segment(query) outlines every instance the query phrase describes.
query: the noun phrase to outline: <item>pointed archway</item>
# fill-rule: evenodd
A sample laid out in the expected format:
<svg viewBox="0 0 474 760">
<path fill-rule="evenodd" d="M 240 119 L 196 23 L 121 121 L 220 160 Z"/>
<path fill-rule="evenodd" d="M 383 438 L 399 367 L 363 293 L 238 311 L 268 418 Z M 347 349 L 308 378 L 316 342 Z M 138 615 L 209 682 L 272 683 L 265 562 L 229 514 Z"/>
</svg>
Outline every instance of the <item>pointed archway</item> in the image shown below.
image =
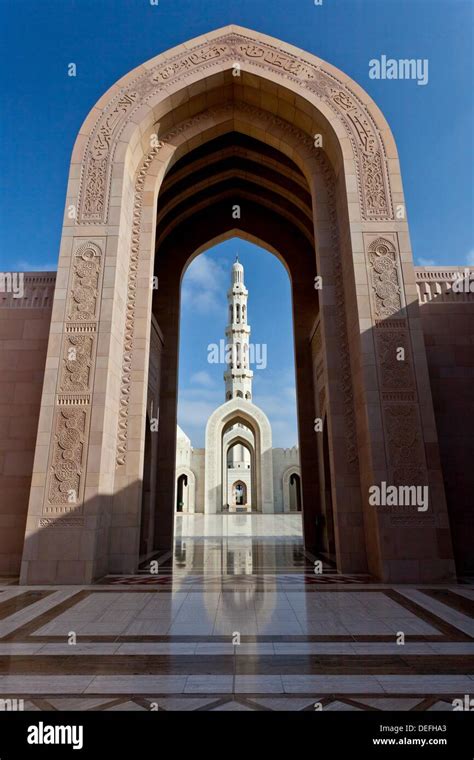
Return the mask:
<svg viewBox="0 0 474 760">
<path fill-rule="evenodd" d="M 176 294 L 185 263 L 213 238 L 231 234 L 231 228 L 264 241 L 292 267 L 292 242 L 298 236 L 305 267 L 293 266 L 294 310 L 301 376 L 310 375 L 314 394 L 302 394 L 298 409 L 301 452 L 314 448 L 323 391 L 327 410 L 336 553 L 340 570 L 356 572 L 368 566 L 374 576 L 391 581 L 441 579 L 454 571 L 424 345 L 420 337 L 418 303 L 397 151 L 387 123 L 367 93 L 332 65 L 278 40 L 231 25 L 167 52 L 126 75 L 101 98 L 82 125 L 72 156 L 66 204 L 64 222 L 22 564 L 22 583 L 86 583 L 110 571 L 134 571 L 138 559 L 152 303 L 161 330 L 166 333 L 161 355 L 158 463 L 162 473 L 156 496 L 173 511 L 174 475 L 164 447 L 175 447 L 175 373 L 179 299 L 160 298 L 169 283 Z M 203 176 L 187 186 L 175 173 L 166 204 L 165 183 L 178 161 L 231 132 L 259 141 L 265 173 L 258 185 L 232 170 L 234 186 L 247 203 L 248 216 L 236 225 L 226 217 L 205 234 L 206 187 L 220 190 L 221 211 L 233 193 L 225 193 L 222 171 L 216 183 Z M 369 486 L 380 481 L 427 484 L 431 492 L 428 513 L 373 508 L 367 500 Z M 170 542 L 172 518 L 163 512 L 155 526 L 155 541 Z M 172 237 L 182 243 L 181 261 L 172 266 L 165 247 Z M 198 234 L 190 251 L 182 232 L 191 216 Z M 309 336 L 307 319 L 316 301 L 319 315 Z M 406 363 L 397 363 L 396 346 L 404 346 Z M 312 526 L 305 518 L 306 539 L 310 542 Z M 314 274 L 322 285 L 315 301 Z M 307 190 L 295 176 L 301 174 Z"/>
</svg>

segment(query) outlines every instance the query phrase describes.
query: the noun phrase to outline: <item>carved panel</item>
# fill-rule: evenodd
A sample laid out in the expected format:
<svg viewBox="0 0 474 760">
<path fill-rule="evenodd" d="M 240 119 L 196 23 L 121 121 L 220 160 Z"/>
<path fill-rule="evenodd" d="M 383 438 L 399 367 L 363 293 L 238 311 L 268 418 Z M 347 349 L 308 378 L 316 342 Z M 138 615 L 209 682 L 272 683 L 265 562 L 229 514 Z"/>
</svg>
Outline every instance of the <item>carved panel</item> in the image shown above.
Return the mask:
<svg viewBox="0 0 474 760">
<path fill-rule="evenodd" d="M 54 426 L 54 439 L 51 459 L 48 498 L 49 505 L 57 505 L 61 508 L 50 506 L 44 511 L 49 512 L 61 512 L 76 511 L 80 496 L 80 492 L 82 483 L 84 447 L 87 419 L 87 409 L 79 409 L 63 408 L 59 407 L 56 412 Z"/>
<path fill-rule="evenodd" d="M 407 331 L 401 331 L 381 330 L 376 328 L 376 344 L 381 377 L 381 387 L 382 391 L 395 391 L 406 390 L 414 388 L 414 380 L 411 359 L 411 353 Z M 397 359 L 397 352 L 401 347 L 404 351 L 404 360 Z"/>
<path fill-rule="evenodd" d="M 59 391 L 63 393 L 83 393 L 91 390 L 90 385 L 91 369 L 93 349 L 94 344 L 92 335 L 83 335 L 69 334 L 65 336 L 61 379 Z"/>
<path fill-rule="evenodd" d="M 83 527 L 84 523 L 84 518 L 80 517 L 62 517 L 60 518 L 40 518 L 38 522 L 38 527 L 43 529 L 44 528 L 60 528 Z"/>
<path fill-rule="evenodd" d="M 427 485 L 427 480 L 423 444 L 421 438 L 421 427 L 418 412 L 418 406 L 413 404 L 394 404 L 384 406 L 384 414 L 387 430 L 387 443 L 390 463 L 392 470 L 392 481 L 394 485 Z"/>
<path fill-rule="evenodd" d="M 135 188 L 134 212 L 132 225 L 131 246 L 127 287 L 127 296 L 125 326 L 123 347 L 122 370 L 118 430 L 118 437 L 116 457 L 117 466 L 123 466 L 126 461 L 128 430 L 128 417 L 130 394 L 132 360 L 134 344 L 134 332 L 140 240 L 143 194 L 144 186 L 149 166 L 163 145 L 159 144 L 150 151 L 143 162 L 137 177 Z"/>
<path fill-rule="evenodd" d="M 55 519 L 59 519 L 58 526 L 71 527 L 80 525 L 72 519 L 63 519 L 62 515 L 80 511 L 84 482 L 84 464 L 86 456 L 88 425 L 92 392 L 96 334 L 99 320 L 103 264 L 103 239 L 85 240 L 75 240 L 76 248 L 73 253 L 63 339 L 56 397 L 56 405 L 51 443 L 46 503 L 42 513 L 48 515 L 39 527 L 51 526 Z"/>
<path fill-rule="evenodd" d="M 398 255 L 394 243 L 385 237 L 378 237 L 368 245 L 368 261 L 370 269 L 370 280 L 372 292 L 373 309 L 375 318 L 387 318 L 400 312 L 403 307 L 401 291 L 401 285 L 398 267 Z"/>
<path fill-rule="evenodd" d="M 100 285 L 102 264 L 102 254 L 98 245 L 88 240 L 79 248 L 74 257 L 72 282 L 69 299 L 68 321 L 86 322 L 97 319 L 99 289 Z"/>
<path fill-rule="evenodd" d="M 124 128 L 136 110 L 146 102 L 150 95 L 165 89 L 170 82 L 185 84 L 186 77 L 198 71 L 212 71 L 216 62 L 228 62 L 229 68 L 237 62 L 246 63 L 281 76 L 283 85 L 291 82 L 320 98 L 342 121 L 352 145 L 356 162 L 362 218 L 372 220 L 393 218 L 386 159 L 382 136 L 366 106 L 349 87 L 332 73 L 315 64 L 262 41 L 258 43 L 242 34 L 232 33 L 212 42 L 202 43 L 194 48 L 163 59 L 145 73 L 140 75 L 118 94 L 101 114 L 89 138 L 81 171 L 78 224 L 107 223 L 113 157 L 116 145 Z"/>
</svg>

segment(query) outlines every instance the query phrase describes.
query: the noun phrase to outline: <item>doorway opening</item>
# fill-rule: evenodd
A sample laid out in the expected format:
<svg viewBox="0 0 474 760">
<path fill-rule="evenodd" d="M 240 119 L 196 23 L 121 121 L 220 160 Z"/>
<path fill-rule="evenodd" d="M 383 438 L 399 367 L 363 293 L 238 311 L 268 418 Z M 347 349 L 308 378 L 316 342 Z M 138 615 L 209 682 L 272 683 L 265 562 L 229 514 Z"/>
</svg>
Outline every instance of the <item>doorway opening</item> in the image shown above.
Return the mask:
<svg viewBox="0 0 474 760">
<path fill-rule="evenodd" d="M 232 131 L 193 149 L 174 163 L 162 182 L 157 219 L 154 272 L 159 286 L 153 297 L 154 358 L 149 365 L 159 369 L 149 382 L 149 392 L 158 394 L 160 414 L 157 451 L 157 478 L 154 517 L 154 540 L 156 550 L 171 548 L 175 531 L 182 535 L 182 524 L 193 524 L 183 514 L 193 512 L 193 523 L 203 539 L 219 531 L 215 520 L 238 511 L 236 518 L 277 518 L 269 532 L 276 538 L 283 536 L 285 514 L 293 514 L 299 541 L 314 553 L 322 548 L 318 527 L 323 508 L 314 422 L 318 412 L 313 338 L 320 318 L 318 292 L 314 285 L 316 275 L 311 195 L 303 172 L 277 150 L 249 136 Z M 243 459 L 235 465 L 227 457 L 237 443 Z M 187 499 L 179 477 L 184 473 L 189 477 Z M 232 486 L 240 479 L 245 486 L 245 499 L 239 488 L 237 496 Z M 253 523 L 239 530 L 253 536 Z M 265 187 L 261 186 L 262 173 L 268 175 Z M 291 470 L 297 474 L 289 483 Z"/>
<path fill-rule="evenodd" d="M 294 511 L 301 512 L 301 478 L 297 473 L 293 473 L 290 477 L 290 511 Z"/>
</svg>

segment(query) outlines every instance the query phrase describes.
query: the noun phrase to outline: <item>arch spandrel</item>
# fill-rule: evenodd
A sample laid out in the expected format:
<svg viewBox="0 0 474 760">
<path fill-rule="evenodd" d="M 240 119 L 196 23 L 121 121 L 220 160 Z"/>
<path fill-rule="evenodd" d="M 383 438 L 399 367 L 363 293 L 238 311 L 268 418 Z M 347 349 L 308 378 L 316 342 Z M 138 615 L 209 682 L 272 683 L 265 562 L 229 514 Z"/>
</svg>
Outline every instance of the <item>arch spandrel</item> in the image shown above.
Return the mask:
<svg viewBox="0 0 474 760">
<path fill-rule="evenodd" d="M 390 194 L 387 158 L 395 158 L 389 127 L 369 96 L 354 82 L 336 68 L 312 55 L 273 38 L 240 27 L 230 26 L 161 54 L 123 77 L 91 111 L 95 115 L 99 111 L 98 119 L 87 119 L 80 131 L 75 157 L 82 158 L 77 224 L 106 224 L 108 220 L 111 174 L 118 143 L 125 138 L 129 142 L 142 122 L 160 117 L 159 104 L 170 109 L 176 107 L 176 95 L 184 86 L 191 95 L 194 82 L 199 82 L 217 72 L 231 71 L 237 62 L 243 73 L 255 74 L 281 85 L 292 96 L 299 97 L 318 110 L 332 130 L 340 146 L 344 162 L 354 160 L 358 178 L 362 218 L 368 220 L 394 219 Z M 291 106 L 281 103 L 279 107 L 291 117 Z M 366 193 L 367 185 L 373 185 L 373 191 Z M 385 147 L 388 138 L 390 145 L 390 153 Z"/>
</svg>

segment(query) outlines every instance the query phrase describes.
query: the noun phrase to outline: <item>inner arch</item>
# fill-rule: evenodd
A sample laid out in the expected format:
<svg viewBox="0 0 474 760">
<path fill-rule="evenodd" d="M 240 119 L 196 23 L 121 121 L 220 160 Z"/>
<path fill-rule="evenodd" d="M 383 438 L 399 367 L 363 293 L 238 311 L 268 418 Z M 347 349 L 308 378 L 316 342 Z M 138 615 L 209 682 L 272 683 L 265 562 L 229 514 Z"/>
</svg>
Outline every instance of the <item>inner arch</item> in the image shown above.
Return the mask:
<svg viewBox="0 0 474 760">
<path fill-rule="evenodd" d="M 174 483 L 173 470 L 176 435 L 177 369 L 179 332 L 180 286 L 183 273 L 193 258 L 218 241 L 237 235 L 254 240 L 278 256 L 288 271 L 291 284 L 293 311 L 295 362 L 297 369 L 297 404 L 299 437 L 301 444 L 302 491 L 304 535 L 307 547 L 317 548 L 316 518 L 321 509 L 317 455 L 314 443 L 313 421 L 316 415 L 311 348 L 311 339 L 319 313 L 318 295 L 314 288 L 315 264 L 311 193 L 303 172 L 292 160 L 273 147 L 251 136 L 230 129 L 187 153 L 169 169 L 161 185 L 156 216 L 155 276 L 160 284 L 153 301 L 153 314 L 163 336 L 161 360 L 166 369 L 167 379 L 160 392 L 160 434 L 158 443 L 155 542 L 156 548 L 169 548 L 172 531 L 172 510 L 167 508 Z"/>
</svg>

